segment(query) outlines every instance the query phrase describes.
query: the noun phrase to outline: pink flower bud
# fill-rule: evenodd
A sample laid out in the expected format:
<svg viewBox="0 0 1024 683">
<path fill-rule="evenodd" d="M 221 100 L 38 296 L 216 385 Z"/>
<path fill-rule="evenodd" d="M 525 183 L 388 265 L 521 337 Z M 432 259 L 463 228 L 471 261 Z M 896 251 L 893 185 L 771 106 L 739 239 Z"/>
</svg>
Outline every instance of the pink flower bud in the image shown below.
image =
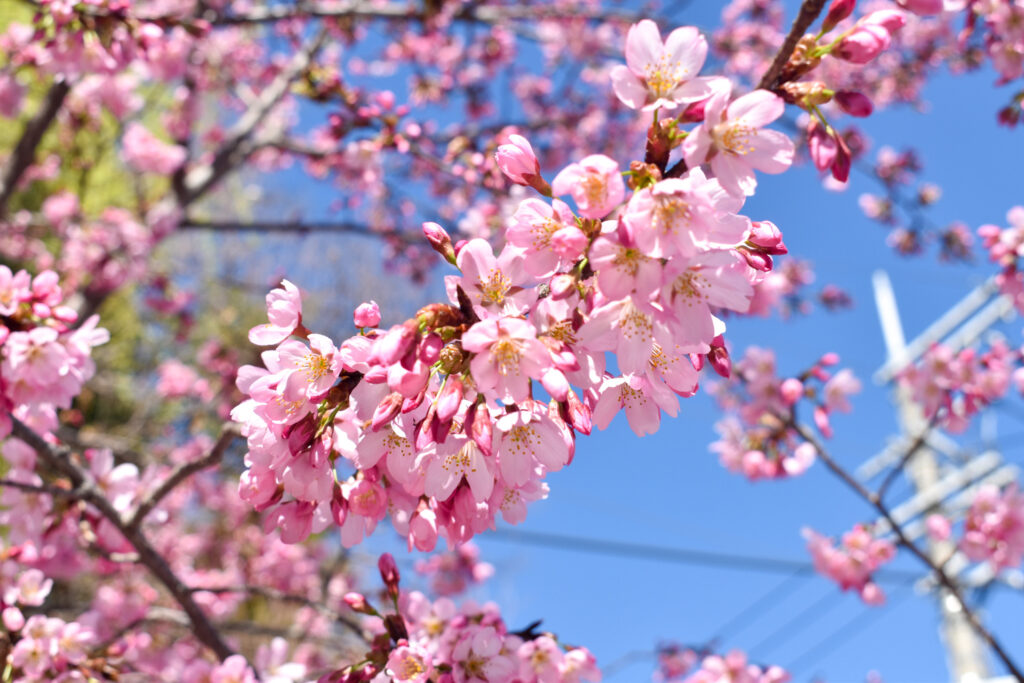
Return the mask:
<svg viewBox="0 0 1024 683">
<path fill-rule="evenodd" d="M 891 40 L 889 31 L 882 25 L 869 23 L 858 25 L 842 39 L 832 54 L 838 58 L 857 64 L 865 64 L 873 60 L 890 45 Z"/>
<path fill-rule="evenodd" d="M 788 405 L 794 405 L 803 396 L 804 390 L 803 383 L 798 379 L 794 378 L 790 378 L 783 381 L 780 386 L 780 394 L 784 402 Z"/>
<path fill-rule="evenodd" d="M 884 27 L 886 31 L 890 34 L 894 33 L 905 25 L 906 19 L 904 13 L 898 10 L 878 10 L 861 18 L 858 22 L 859 25 L 878 25 Z"/>
<path fill-rule="evenodd" d="M 409 548 L 413 547 L 422 552 L 432 552 L 436 546 L 438 538 L 436 515 L 432 510 L 427 509 L 420 511 L 413 516 L 409 523 Z"/>
<path fill-rule="evenodd" d="M 493 453 L 493 426 L 490 413 L 486 405 L 482 403 L 477 403 L 470 410 L 466 428 L 470 436 L 480 449 L 484 456 L 491 457 Z"/>
<path fill-rule="evenodd" d="M 424 222 L 422 225 L 424 235 L 433 248 L 448 261 L 453 264 L 456 262 L 456 251 L 452 244 L 451 238 L 445 229 L 435 222 Z"/>
<path fill-rule="evenodd" d="M 827 352 L 819 359 L 818 364 L 826 367 L 838 364 L 840 362 L 840 358 L 838 354 L 834 352 Z"/>
<path fill-rule="evenodd" d="M 495 153 L 495 159 L 499 167 L 509 180 L 514 183 L 527 186 L 531 184 L 526 177 L 540 175 L 540 165 L 528 140 L 521 136 L 513 134 L 509 136 L 509 144 L 500 145 Z"/>
<path fill-rule="evenodd" d="M 385 553 L 380 556 L 378 563 L 378 567 L 383 581 L 387 587 L 389 594 L 393 597 L 397 597 L 398 593 L 398 586 L 400 578 L 400 574 L 393 556 L 389 553 Z"/>
<path fill-rule="evenodd" d="M 838 151 L 838 144 L 834 136 L 827 131 L 824 126 L 820 125 L 816 119 L 812 119 L 811 125 L 808 129 L 808 150 L 812 161 L 818 170 L 824 170 L 832 166 L 836 159 Z"/>
<path fill-rule="evenodd" d="M 12 606 L 4 609 L 2 613 L 2 621 L 7 630 L 11 632 L 16 632 L 21 630 L 25 623 L 25 619 L 20 609 Z"/>
<path fill-rule="evenodd" d="M 827 411 L 822 406 L 817 406 L 813 413 L 814 422 L 819 431 L 827 438 L 831 438 L 833 433 L 831 428 Z"/>
<path fill-rule="evenodd" d="M 364 328 L 367 327 L 374 328 L 378 326 L 381 320 L 381 315 L 378 305 L 375 301 L 372 301 L 361 304 L 355 309 L 353 319 L 356 327 Z"/>
<path fill-rule="evenodd" d="M 885 603 L 885 594 L 879 586 L 873 582 L 867 582 L 861 589 L 860 594 L 863 601 L 869 605 L 878 606 Z"/>
<path fill-rule="evenodd" d="M 783 242 L 783 236 L 781 231 L 775 224 L 770 221 L 754 221 L 752 225 L 748 240 L 752 244 L 760 248 L 766 253 L 772 255 L 779 255 L 789 253 Z"/>
<path fill-rule="evenodd" d="M 437 399 L 437 404 L 436 414 L 438 419 L 442 421 L 447 421 L 452 419 L 458 411 L 463 399 L 464 391 L 464 385 L 460 378 L 454 376 L 450 376 L 446 379 L 444 387 Z"/>
<path fill-rule="evenodd" d="M 830 31 L 839 23 L 851 15 L 856 5 L 856 0 L 833 0 L 825 17 L 822 28 L 824 32 Z"/>
<path fill-rule="evenodd" d="M 750 267 L 760 272 L 770 272 L 773 267 L 773 262 L 770 256 L 760 251 L 753 251 L 745 247 L 738 247 L 737 251 L 745 260 Z"/>
<path fill-rule="evenodd" d="M 703 122 L 705 115 L 705 109 L 710 98 L 693 103 L 687 106 L 680 118 L 682 123 L 696 123 Z"/>
<path fill-rule="evenodd" d="M 392 392 L 384 397 L 375 409 L 371 421 L 371 430 L 376 431 L 393 420 L 400 412 L 404 398 L 400 393 Z"/>
<path fill-rule="evenodd" d="M 394 326 L 374 342 L 373 354 L 381 365 L 391 365 L 398 362 L 411 351 L 416 343 L 418 334 L 418 328 L 415 321 L 407 321 L 403 324 Z"/>
<path fill-rule="evenodd" d="M 944 541 L 950 538 L 952 531 L 950 520 L 940 514 L 931 514 L 926 519 L 926 527 L 929 537 L 936 541 Z"/>
<path fill-rule="evenodd" d="M 576 291 L 576 280 L 570 274 L 558 274 L 553 277 L 550 282 L 550 290 L 552 298 L 557 301 L 562 300 L 566 298 Z"/>
<path fill-rule="evenodd" d="M 572 427 L 577 431 L 585 435 L 589 435 L 592 430 L 592 417 L 590 408 L 583 403 L 571 389 L 566 395 L 567 416 L 567 420 Z"/>
<path fill-rule="evenodd" d="M 370 615 L 377 614 L 376 610 L 369 604 L 364 595 L 356 592 L 348 592 L 343 597 L 343 601 L 349 608 L 358 613 Z"/>
<path fill-rule="evenodd" d="M 837 91 L 834 96 L 834 100 L 842 110 L 851 115 L 857 117 L 865 117 L 870 116 L 873 111 L 873 105 L 870 99 L 862 93 L 854 91 Z"/>
<path fill-rule="evenodd" d="M 837 152 L 836 157 L 831 167 L 831 172 L 835 180 L 844 183 L 848 181 L 850 171 L 852 164 L 852 156 L 849 148 L 844 138 L 840 135 L 836 135 L 835 140 L 837 144 Z"/>
<path fill-rule="evenodd" d="M 422 339 L 419 346 L 419 352 L 418 354 L 420 361 L 426 365 L 433 365 L 439 358 L 440 352 L 444 345 L 443 341 L 439 335 L 435 333 L 431 333 Z"/>
<path fill-rule="evenodd" d="M 717 374 L 724 378 L 729 378 L 731 374 L 731 361 L 728 352 L 724 346 L 713 346 L 707 354 L 708 361 Z"/>
</svg>

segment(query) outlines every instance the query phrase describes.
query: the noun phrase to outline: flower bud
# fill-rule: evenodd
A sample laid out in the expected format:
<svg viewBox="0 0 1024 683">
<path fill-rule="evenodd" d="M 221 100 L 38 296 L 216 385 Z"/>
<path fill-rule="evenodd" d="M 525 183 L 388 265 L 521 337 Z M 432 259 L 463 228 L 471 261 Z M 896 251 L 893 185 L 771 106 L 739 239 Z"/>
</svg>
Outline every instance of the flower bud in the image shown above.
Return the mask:
<svg viewBox="0 0 1024 683">
<path fill-rule="evenodd" d="M 772 221 L 753 221 L 748 240 L 749 243 L 762 249 L 765 253 L 773 255 L 779 255 L 789 253 L 783 242 L 783 235 L 777 226 Z"/>
<path fill-rule="evenodd" d="M 882 25 L 869 23 L 859 25 L 843 38 L 832 53 L 837 58 L 857 64 L 866 64 L 873 60 L 890 45 L 891 40 L 889 31 Z"/>
<path fill-rule="evenodd" d="M 731 374 L 731 361 L 728 352 L 724 346 L 713 346 L 707 354 L 707 359 L 717 374 L 724 378 L 729 378 Z"/>
<path fill-rule="evenodd" d="M 437 418 L 442 421 L 447 421 L 453 418 L 461 405 L 464 394 L 464 385 L 461 379 L 451 374 L 445 381 L 444 387 L 438 397 L 436 402 L 437 408 Z"/>
<path fill-rule="evenodd" d="M 825 32 L 831 31 L 836 25 L 851 15 L 856 5 L 856 0 L 833 0 L 829 8 L 823 23 L 822 30 Z"/>
<path fill-rule="evenodd" d="M 414 321 L 407 321 L 400 325 L 393 326 L 382 336 L 374 342 L 373 354 L 381 365 L 391 365 L 398 362 L 410 352 L 416 343 L 418 334 L 418 327 Z"/>
<path fill-rule="evenodd" d="M 812 119 L 811 124 L 808 129 L 808 150 L 812 161 L 817 169 L 822 171 L 832 166 L 838 153 L 838 144 L 834 136 L 822 125 L 816 119 Z"/>
<path fill-rule="evenodd" d="M 422 225 L 424 235 L 435 251 L 442 255 L 446 260 L 454 265 L 456 261 L 456 251 L 452 243 L 450 236 L 444 228 L 435 222 L 424 222 Z"/>
<path fill-rule="evenodd" d="M 343 601 L 349 608 L 358 613 L 369 615 L 376 615 L 377 611 L 369 604 L 364 595 L 356 592 L 348 592 L 343 597 Z"/>
<path fill-rule="evenodd" d="M 355 326 L 361 328 L 369 327 L 374 328 L 378 326 L 381 320 L 381 316 L 379 308 L 376 302 L 372 301 L 360 304 L 355 310 L 353 318 Z"/>
<path fill-rule="evenodd" d="M 509 136 L 509 144 L 500 145 L 495 153 L 495 160 L 499 167 L 509 180 L 517 184 L 529 186 L 526 176 L 535 176 L 540 174 L 539 162 L 528 140 L 521 136 L 513 134 Z"/>
<path fill-rule="evenodd" d="M 467 417 L 466 431 L 480 449 L 484 456 L 491 457 L 493 453 L 493 427 L 492 420 L 488 407 L 483 403 L 478 403 L 471 407 Z"/>
<path fill-rule="evenodd" d="M 773 267 L 773 261 L 769 255 L 760 251 L 754 251 L 744 247 L 738 247 L 736 250 L 745 260 L 750 267 L 760 272 L 770 272 Z"/>
<path fill-rule="evenodd" d="M 783 381 L 780 386 L 780 393 L 783 400 L 787 405 L 793 405 L 803 396 L 804 390 L 803 383 L 798 379 L 794 378 L 790 378 Z"/>
<path fill-rule="evenodd" d="M 577 431 L 585 435 L 589 435 L 592 430 L 592 417 L 590 408 L 583 403 L 577 396 L 574 391 L 570 389 L 567 394 L 565 403 L 566 409 L 567 420 L 572 427 Z"/>
<path fill-rule="evenodd" d="M 400 393 L 392 392 L 383 398 L 374 411 L 371 421 L 371 431 L 378 431 L 381 427 L 390 422 L 399 414 L 403 404 L 404 398 Z"/>
<path fill-rule="evenodd" d="M 399 591 L 398 587 L 400 576 L 398 568 L 393 556 L 389 553 L 385 553 L 380 556 L 378 563 L 378 567 L 383 581 L 387 587 L 389 595 L 394 599 L 397 599 Z"/>
<path fill-rule="evenodd" d="M 842 110 L 851 115 L 857 117 L 865 117 L 870 116 L 873 111 L 873 105 L 870 99 L 862 93 L 854 91 L 837 91 L 834 95 L 834 100 Z"/>
</svg>

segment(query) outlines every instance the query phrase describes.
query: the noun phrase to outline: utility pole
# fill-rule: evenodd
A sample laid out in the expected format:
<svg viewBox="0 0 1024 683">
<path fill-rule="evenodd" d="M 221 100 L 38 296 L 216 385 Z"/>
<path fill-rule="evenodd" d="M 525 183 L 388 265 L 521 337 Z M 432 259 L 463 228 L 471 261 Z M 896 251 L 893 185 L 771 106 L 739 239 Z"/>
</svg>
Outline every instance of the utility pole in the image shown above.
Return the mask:
<svg viewBox="0 0 1024 683">
<path fill-rule="evenodd" d="M 985 680 L 988 676 L 984 644 L 974 632 L 958 602 L 946 589 L 940 589 L 938 593 L 941 622 L 940 633 L 947 652 L 947 662 L 954 683 L 968 683 Z M 873 276 L 874 292 L 888 358 L 883 370 L 885 381 L 890 381 L 899 370 L 911 362 L 927 348 L 929 340 L 915 340 L 914 345 L 921 348 L 908 349 L 890 280 L 884 271 L 876 271 Z M 934 489 L 942 477 L 935 451 L 926 441 L 906 465 L 905 473 L 917 493 Z M 908 389 L 898 386 L 893 390 L 902 431 L 908 443 L 923 434 L 930 426 L 921 409 L 911 398 Z M 935 324 L 937 337 L 944 336 L 984 303 L 991 294 L 991 288 L 983 292 L 980 287 L 959 305 L 960 311 L 955 307 Z M 937 565 L 944 563 L 956 552 L 956 545 L 950 540 L 938 541 L 926 539 L 926 551 L 930 559 Z"/>
</svg>

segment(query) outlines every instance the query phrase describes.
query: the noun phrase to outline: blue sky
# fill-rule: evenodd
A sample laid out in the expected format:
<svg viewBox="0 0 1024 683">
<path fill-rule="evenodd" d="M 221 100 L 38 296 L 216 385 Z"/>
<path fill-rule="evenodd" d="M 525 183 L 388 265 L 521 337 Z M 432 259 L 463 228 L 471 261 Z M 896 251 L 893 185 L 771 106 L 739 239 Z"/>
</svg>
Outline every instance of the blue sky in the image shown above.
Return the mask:
<svg viewBox="0 0 1024 683">
<path fill-rule="evenodd" d="M 794 666 L 795 680 L 857 681 L 876 670 L 888 681 L 937 681 L 947 678 L 934 601 L 899 582 L 883 582 L 891 600 L 885 608 L 869 608 L 817 575 L 705 566 L 624 556 L 606 556 L 516 542 L 512 536 L 482 536 L 477 543 L 499 572 L 475 597 L 499 601 L 511 626 L 518 628 L 539 617 L 566 642 L 590 646 L 602 666 L 612 666 L 607 682 L 648 681 L 654 660 L 648 653 L 663 639 L 698 645 L 720 635 L 719 647 L 750 649 L 753 661 Z M 869 510 L 819 465 L 793 481 L 751 483 L 724 470 L 707 450 L 719 412 L 704 393 L 683 403 L 679 419 L 665 419 L 658 434 L 638 440 L 620 415 L 608 430 L 580 440 L 573 465 L 549 477 L 550 499 L 533 505 L 522 531 L 807 562 L 800 529 L 809 524 L 825 534 L 838 535 L 856 522 L 873 520 Z M 730 322 L 727 337 L 735 355 L 751 344 L 776 349 L 781 373 L 796 373 L 826 351 L 836 351 L 865 383 L 852 415 L 836 417 L 832 453 L 851 468 L 877 452 L 897 428 L 887 389 L 870 383 L 871 373 L 884 362 L 884 348 L 871 293 L 870 274 L 879 267 L 890 274 L 909 339 L 994 271 L 979 253 L 974 266 L 941 264 L 932 252 L 907 260 L 885 246 L 885 231 L 860 213 L 857 196 L 880 188 L 860 174 L 844 194 L 824 191 L 813 168 L 801 165 L 781 177 L 761 177 L 757 195 L 746 204 L 745 214 L 777 222 L 793 255 L 813 262 L 820 284 L 835 283 L 853 295 L 853 310 L 789 319 L 749 319 Z M 936 78 L 926 90 L 927 112 L 897 109 L 876 114 L 862 124 L 876 151 L 881 145 L 916 148 L 925 167 L 920 177 L 942 186 L 943 197 L 929 214 L 938 226 L 959 218 L 973 229 L 984 223 L 1003 224 L 1006 210 L 1024 200 L 1020 167 L 1023 133 L 995 126 L 995 113 L 1009 93 L 993 88 L 994 74 L 985 71 L 967 76 Z M 1024 595 L 996 587 L 985 604 L 985 614 L 1019 660 L 1024 660 L 1024 639 L 1019 624 Z M 1002 412 L 996 425 L 1007 446 L 1003 457 L 1020 465 L 1023 424 Z M 680 24 L 717 25 L 721 3 L 691 3 L 678 16 Z M 405 553 L 385 532 L 361 549 Z M 903 552 L 892 566 L 903 571 L 918 568 Z M 1020 324 L 1004 327 L 1012 344 L 1020 343 Z M 302 286 L 314 287 L 305 274 L 288 274 Z M 743 612 L 759 599 L 766 608 L 753 614 Z"/>
</svg>

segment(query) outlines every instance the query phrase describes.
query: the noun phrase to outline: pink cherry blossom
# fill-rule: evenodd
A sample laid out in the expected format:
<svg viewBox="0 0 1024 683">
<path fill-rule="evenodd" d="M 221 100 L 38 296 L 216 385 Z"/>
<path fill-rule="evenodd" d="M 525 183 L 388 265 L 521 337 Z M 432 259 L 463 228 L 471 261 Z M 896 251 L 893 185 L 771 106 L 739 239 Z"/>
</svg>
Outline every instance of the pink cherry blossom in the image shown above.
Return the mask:
<svg viewBox="0 0 1024 683">
<path fill-rule="evenodd" d="M 557 175 L 552 183 L 552 191 L 557 196 L 571 195 L 576 203 L 580 215 L 587 218 L 603 218 L 623 202 L 625 194 L 625 185 L 619 170 L 618 163 L 605 155 L 591 155 L 566 167 Z"/>
<path fill-rule="evenodd" d="M 684 157 L 689 166 L 696 167 L 708 160 L 717 179 L 725 190 L 735 196 L 752 195 L 756 187 L 755 170 L 773 174 L 782 173 L 793 163 L 794 144 L 785 134 L 762 128 L 782 115 L 785 105 L 781 98 L 769 91 L 756 90 L 729 103 L 729 93 L 719 92 L 712 95 L 705 108 L 705 120 L 692 131 L 683 144 Z"/>
<path fill-rule="evenodd" d="M 711 94 L 710 77 L 697 77 L 706 59 L 708 47 L 706 41 L 695 27 L 683 27 L 673 30 L 663 44 L 656 22 L 645 19 L 631 26 L 627 34 L 625 50 L 627 65 L 616 66 L 611 73 L 615 93 L 622 102 L 633 109 L 653 110 L 660 108 L 671 110 L 681 105 L 703 99 Z"/>
</svg>

